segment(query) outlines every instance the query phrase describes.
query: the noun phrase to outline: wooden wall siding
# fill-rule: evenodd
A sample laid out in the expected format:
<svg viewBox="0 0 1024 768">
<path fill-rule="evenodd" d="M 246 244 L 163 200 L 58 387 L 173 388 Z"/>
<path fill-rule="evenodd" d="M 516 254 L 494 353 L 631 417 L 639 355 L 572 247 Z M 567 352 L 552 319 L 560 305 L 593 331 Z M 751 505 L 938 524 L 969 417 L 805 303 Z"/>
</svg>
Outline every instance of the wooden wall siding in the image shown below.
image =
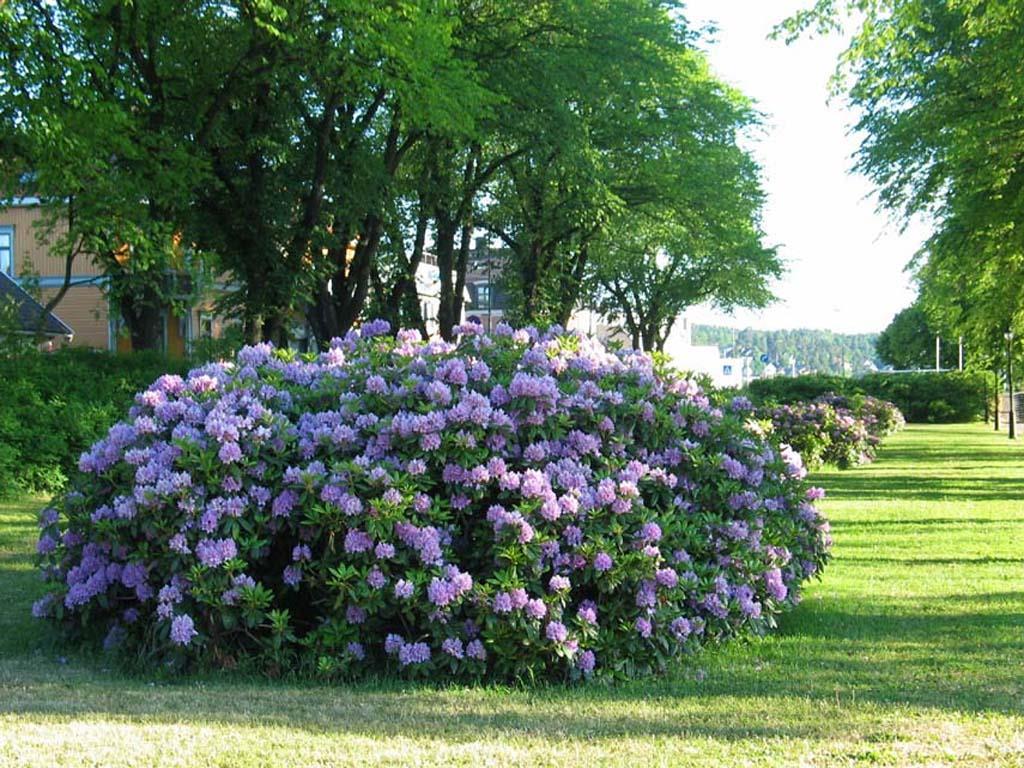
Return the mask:
<svg viewBox="0 0 1024 768">
<path fill-rule="evenodd" d="M 183 334 L 183 325 L 182 318 L 168 310 L 166 317 L 166 351 L 169 356 L 175 358 L 181 358 L 186 356 L 187 346 L 185 337 Z"/>
<path fill-rule="evenodd" d="M 0 226 L 14 226 L 14 243 L 15 277 L 30 273 L 45 277 L 64 277 L 64 259 L 59 255 L 50 255 L 48 243 L 40 243 L 37 238 L 38 228 L 34 225 L 41 220 L 41 209 L 37 206 L 16 206 L 7 208 L 0 208 Z M 102 273 L 89 256 L 81 255 L 75 259 L 74 274 L 78 276 L 93 276 Z M 64 229 L 59 223 L 55 235 Z"/>
<path fill-rule="evenodd" d="M 74 330 L 73 346 L 86 346 L 107 349 L 109 341 L 108 330 L 108 305 L 100 288 L 94 285 L 72 286 L 54 310 L 55 314 Z M 44 305 L 56 292 L 57 288 L 43 288 L 40 293 Z"/>
</svg>

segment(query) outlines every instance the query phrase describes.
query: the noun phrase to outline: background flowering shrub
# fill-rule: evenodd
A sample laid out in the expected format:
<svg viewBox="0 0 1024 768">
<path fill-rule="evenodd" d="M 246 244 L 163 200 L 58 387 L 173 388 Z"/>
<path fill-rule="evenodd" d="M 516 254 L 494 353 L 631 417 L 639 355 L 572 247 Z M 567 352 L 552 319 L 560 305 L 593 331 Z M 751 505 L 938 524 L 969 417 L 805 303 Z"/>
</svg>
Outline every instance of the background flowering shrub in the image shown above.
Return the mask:
<svg viewBox="0 0 1024 768">
<path fill-rule="evenodd" d="M 829 392 L 810 401 L 759 409 L 759 416 L 771 423 L 771 431 L 780 443 L 787 444 L 800 453 L 807 466 L 813 468 L 828 464 L 843 468 L 872 461 L 884 437 L 902 428 L 905 424 L 902 414 L 894 404 L 869 396 L 858 394 L 847 396 Z"/>
<path fill-rule="evenodd" d="M 384 669 L 415 675 L 509 678 L 627 676 L 662 670 L 673 657 L 736 634 L 767 631 L 827 560 L 828 525 L 812 505 L 823 493 L 807 486 L 800 456 L 761 437 L 744 398 L 716 409 L 696 384 L 655 369 L 645 354 L 609 352 L 590 339 L 553 330 L 544 335 L 501 326 L 492 337 L 466 325 L 457 344 L 421 341 L 416 331 L 389 336 L 386 324 L 370 323 L 315 358 L 301 359 L 265 345 L 243 349 L 233 364 L 206 365 L 183 378 L 166 375 L 138 396 L 128 418 L 82 456 L 72 491 L 41 516 L 40 559 L 53 590 L 33 608 L 76 635 L 174 666 L 254 664 L 271 673 L 291 670 L 337 676 Z"/>
</svg>

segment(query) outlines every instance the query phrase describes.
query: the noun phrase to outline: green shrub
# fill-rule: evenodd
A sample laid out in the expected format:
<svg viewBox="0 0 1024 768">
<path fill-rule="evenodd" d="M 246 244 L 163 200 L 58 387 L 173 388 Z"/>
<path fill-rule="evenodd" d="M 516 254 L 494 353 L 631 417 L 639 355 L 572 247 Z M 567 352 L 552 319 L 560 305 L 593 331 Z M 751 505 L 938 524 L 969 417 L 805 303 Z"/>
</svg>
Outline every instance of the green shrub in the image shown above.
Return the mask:
<svg viewBox="0 0 1024 768">
<path fill-rule="evenodd" d="M 991 376 L 984 372 L 958 372 L 878 373 L 856 378 L 815 375 L 756 380 L 748 385 L 748 392 L 751 399 L 759 405 L 788 404 L 813 400 L 830 393 L 853 397 L 859 395 L 869 395 L 895 404 L 909 422 L 942 423 L 970 422 L 982 418 L 986 409 L 986 399 L 992 388 Z"/>
<path fill-rule="evenodd" d="M 163 372 L 183 372 L 187 364 L 154 354 L 117 355 L 85 349 L 65 349 L 52 353 L 29 352 L 0 358 L 0 379 L 3 383 L 3 395 L 0 399 L 0 496 L 27 491 L 54 492 L 62 488 L 82 452 L 103 435 L 131 403 L 136 392 Z"/>
</svg>

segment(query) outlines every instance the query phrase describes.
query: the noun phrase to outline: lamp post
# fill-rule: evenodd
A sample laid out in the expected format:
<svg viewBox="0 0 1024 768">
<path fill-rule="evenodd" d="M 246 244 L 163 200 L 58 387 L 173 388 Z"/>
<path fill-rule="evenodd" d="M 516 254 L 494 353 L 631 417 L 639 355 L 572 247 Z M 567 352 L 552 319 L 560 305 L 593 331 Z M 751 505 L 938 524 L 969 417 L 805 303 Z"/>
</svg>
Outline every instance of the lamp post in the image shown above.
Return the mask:
<svg viewBox="0 0 1024 768">
<path fill-rule="evenodd" d="M 1009 394 L 1009 439 L 1016 439 L 1014 393 L 1012 360 L 1014 335 L 1012 330 L 1008 330 L 1004 335 L 1007 342 L 1007 374 Z"/>
</svg>

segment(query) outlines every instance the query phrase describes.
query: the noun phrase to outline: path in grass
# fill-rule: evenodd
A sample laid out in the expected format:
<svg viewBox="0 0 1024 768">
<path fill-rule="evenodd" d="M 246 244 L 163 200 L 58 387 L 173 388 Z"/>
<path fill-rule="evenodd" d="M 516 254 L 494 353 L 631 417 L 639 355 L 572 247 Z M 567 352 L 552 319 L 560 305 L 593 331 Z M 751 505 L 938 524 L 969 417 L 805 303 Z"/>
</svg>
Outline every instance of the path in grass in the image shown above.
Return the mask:
<svg viewBox="0 0 1024 768">
<path fill-rule="evenodd" d="M 172 684 L 125 678 L 95 662 L 59 662 L 55 652 L 43 650 L 27 611 L 39 588 L 29 565 L 35 500 L 0 507 L 0 765 L 235 766 L 404 764 L 527 765 L 1024 765 L 1024 449 L 980 426 L 911 427 L 890 440 L 876 465 L 816 477 L 831 493 L 825 509 L 833 521 L 836 560 L 775 637 L 702 655 L 670 679 L 613 687 L 511 691 L 493 688 L 440 690 L 400 685 L 337 687 L 210 679 Z"/>
</svg>

